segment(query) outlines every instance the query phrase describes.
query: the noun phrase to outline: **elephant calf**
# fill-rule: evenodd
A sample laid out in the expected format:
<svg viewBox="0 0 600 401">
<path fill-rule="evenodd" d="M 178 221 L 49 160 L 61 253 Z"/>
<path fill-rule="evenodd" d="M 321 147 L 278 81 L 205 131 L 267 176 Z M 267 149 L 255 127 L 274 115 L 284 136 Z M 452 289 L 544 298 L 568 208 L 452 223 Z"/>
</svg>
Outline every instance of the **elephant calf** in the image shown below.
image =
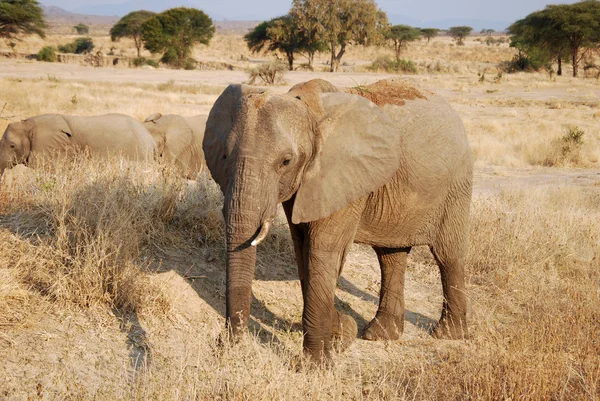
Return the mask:
<svg viewBox="0 0 600 401">
<path fill-rule="evenodd" d="M 191 179 L 195 178 L 198 173 L 201 172 L 205 164 L 202 148 L 202 144 L 207 116 L 201 115 L 190 117 L 183 117 L 175 114 L 163 115 L 159 113 L 155 113 L 145 119 L 143 123 L 146 128 L 150 132 L 156 143 L 159 156 L 166 162 L 174 165 L 179 172 L 185 177 Z"/>
<path fill-rule="evenodd" d="M 362 334 L 366 340 L 399 339 L 404 327 L 404 278 L 407 256 L 412 246 L 428 244 L 439 266 L 444 298 L 440 320 L 433 332 L 436 337 L 461 338 L 467 333 L 464 269 L 472 188 L 472 156 L 463 125 L 457 113 L 440 97 L 404 81 L 384 80 L 363 89 L 338 89 L 324 80 L 315 80 L 297 85 L 284 95 L 270 95 L 248 86 L 231 85 L 218 98 L 209 115 L 203 145 L 210 173 L 223 191 L 227 250 L 226 323 L 234 336 L 243 332 L 248 323 L 257 245 L 266 237 L 279 203 L 283 203 L 294 243 L 304 303 L 303 316 L 304 350 L 314 361 L 328 358 L 333 341 L 340 339 L 342 347 L 350 344 L 356 335 L 357 326 L 353 319 L 334 309 L 335 287 L 352 242 L 370 245 L 376 252 L 381 270 L 381 286 L 378 312 Z"/>
<path fill-rule="evenodd" d="M 87 149 L 93 155 L 106 156 L 110 154 L 117 154 L 130 159 L 150 159 L 154 156 L 156 145 L 152 137 L 142 124 L 133 118 L 122 114 L 110 114 L 95 116 L 73 116 L 58 114 L 47 114 L 29 118 L 25 120 L 9 124 L 0 140 L 0 176 L 5 169 L 20 163 L 34 164 L 37 157 L 59 151 L 80 150 Z"/>
</svg>

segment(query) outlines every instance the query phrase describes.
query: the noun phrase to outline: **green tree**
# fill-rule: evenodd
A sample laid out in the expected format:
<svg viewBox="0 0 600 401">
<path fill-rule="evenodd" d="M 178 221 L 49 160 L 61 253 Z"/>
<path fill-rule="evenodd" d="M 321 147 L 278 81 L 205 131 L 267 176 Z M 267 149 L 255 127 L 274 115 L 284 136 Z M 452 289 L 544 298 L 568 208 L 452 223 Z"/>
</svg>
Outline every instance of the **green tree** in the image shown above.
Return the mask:
<svg viewBox="0 0 600 401">
<path fill-rule="evenodd" d="M 559 72 L 561 72 L 563 58 L 569 58 L 573 68 L 573 76 L 577 77 L 580 62 L 591 49 L 597 48 L 600 41 L 600 2 L 593 0 L 586 0 L 572 4 L 550 5 L 544 9 L 530 14 L 525 18 L 514 23 L 509 29 L 511 37 L 511 46 L 515 47 L 527 54 L 530 59 L 532 54 L 555 58 L 558 63 Z"/>
<path fill-rule="evenodd" d="M 350 44 L 370 45 L 383 42 L 385 31 L 389 25 L 386 14 L 378 8 L 374 0 L 297 0 L 293 2 L 291 13 L 299 16 L 299 26 L 312 26 L 317 33 L 319 41 L 325 42 L 329 46 L 331 54 L 330 63 L 330 71 L 337 71 L 342 58 Z"/>
<path fill-rule="evenodd" d="M 89 37 L 77 37 L 73 42 L 63 45 L 58 45 L 58 50 L 63 53 L 84 54 L 88 54 L 93 50 L 95 46 L 92 39 Z"/>
<path fill-rule="evenodd" d="M 394 48 L 396 60 L 399 61 L 402 49 L 406 47 L 409 42 L 415 41 L 419 39 L 421 35 L 421 31 L 420 30 L 407 25 L 395 25 L 391 27 L 385 34 L 386 39 L 391 42 Z"/>
<path fill-rule="evenodd" d="M 77 34 L 81 35 L 85 35 L 89 33 L 89 27 L 86 25 L 82 23 L 78 23 L 80 24 L 73 26 L 73 28 L 76 32 Z"/>
<path fill-rule="evenodd" d="M 149 19 L 142 24 L 142 40 L 146 49 L 153 53 L 163 53 L 163 58 L 166 62 L 165 56 L 169 55 L 169 64 L 179 67 L 185 66 L 190 55 L 192 47 L 198 43 L 208 45 L 215 32 L 215 27 L 210 17 L 202 11 L 194 8 L 179 7 L 170 9 L 160 13 Z"/>
<path fill-rule="evenodd" d="M 298 27 L 297 20 L 290 14 L 284 16 L 275 18 L 260 24 L 243 37 L 252 52 L 256 53 L 266 49 L 266 51 L 283 53 L 287 59 L 289 71 L 293 70 L 293 65 L 297 54 L 305 54 L 309 61 L 311 67 L 315 52 L 323 48 L 319 42 L 310 42 L 304 34 L 304 31 Z"/>
<path fill-rule="evenodd" d="M 37 0 L 0 0 L 0 38 L 2 38 L 12 47 L 14 47 L 14 41 L 19 39 L 19 35 L 26 35 L 35 34 L 43 38 L 46 36 L 44 30 L 47 26 L 44 19 L 43 12 Z"/>
<path fill-rule="evenodd" d="M 420 30 L 423 37 L 427 38 L 427 44 L 429 44 L 431 39 L 437 36 L 440 30 L 436 28 L 422 28 Z"/>
<path fill-rule="evenodd" d="M 149 19 L 157 15 L 153 11 L 140 10 L 131 12 L 123 17 L 111 28 L 110 32 L 111 40 L 114 42 L 124 37 L 128 37 L 134 40 L 137 51 L 137 58 L 141 57 L 141 50 L 143 43 L 141 39 L 142 31 L 142 24 Z"/>
<path fill-rule="evenodd" d="M 454 26 L 456 27 L 451 27 L 449 30 L 449 35 L 454 38 L 455 42 L 456 40 L 457 45 L 461 46 L 464 45 L 464 39 L 470 34 L 473 29 L 472 27 L 466 26 Z"/>
<path fill-rule="evenodd" d="M 569 58 L 569 45 L 558 24 L 554 22 L 548 10 L 542 10 L 530 14 L 523 19 L 517 21 L 511 25 L 508 29 L 511 40 L 510 46 L 518 49 L 519 53 L 515 58 L 514 63 L 521 69 L 531 68 L 536 70 L 549 63 L 554 59 L 557 61 L 558 69 L 557 74 L 562 76 L 562 61 Z"/>
</svg>

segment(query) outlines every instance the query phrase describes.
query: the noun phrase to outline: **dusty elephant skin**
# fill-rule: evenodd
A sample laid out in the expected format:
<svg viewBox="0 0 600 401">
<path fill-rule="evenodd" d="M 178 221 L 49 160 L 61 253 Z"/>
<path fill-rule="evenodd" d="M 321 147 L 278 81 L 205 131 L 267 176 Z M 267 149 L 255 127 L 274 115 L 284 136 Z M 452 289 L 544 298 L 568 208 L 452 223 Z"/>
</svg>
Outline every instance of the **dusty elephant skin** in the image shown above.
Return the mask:
<svg viewBox="0 0 600 401">
<path fill-rule="evenodd" d="M 151 134 L 157 145 L 157 152 L 160 158 L 169 164 L 174 165 L 181 175 L 187 178 L 192 179 L 196 177 L 202 170 L 205 164 L 202 148 L 202 144 L 207 117 L 204 115 L 199 115 L 191 117 L 184 117 L 173 114 L 163 115 L 159 113 L 155 113 L 146 118 L 143 123 L 146 128 Z"/>
<path fill-rule="evenodd" d="M 404 323 L 404 275 L 407 255 L 412 246 L 429 245 L 441 271 L 444 300 L 440 319 L 433 336 L 457 339 L 467 334 L 464 268 L 472 187 L 472 156 L 461 119 L 442 98 L 403 81 L 387 80 L 362 89 L 377 105 L 348 89 L 340 91 L 322 79 L 297 85 L 283 96 L 269 95 L 244 85 L 231 85 L 220 96 L 210 112 L 203 145 L 208 167 L 224 193 L 224 212 L 227 244 L 226 323 L 233 336 L 245 332 L 248 323 L 257 244 L 266 236 L 278 203 L 283 203 L 294 243 L 304 301 L 303 324 L 305 354 L 317 361 L 329 358 L 332 345 L 338 341 L 344 348 L 354 340 L 357 328 L 354 320 L 334 309 L 334 290 L 350 245 L 354 242 L 371 245 L 378 255 L 382 277 L 379 309 L 362 336 L 367 340 L 399 339 Z"/>
<path fill-rule="evenodd" d="M 153 157 L 156 147 L 154 140 L 150 134 L 141 123 L 131 117 L 120 114 L 109 114 L 97 116 L 74 116 L 55 114 L 48 114 L 29 118 L 25 120 L 9 124 L 0 141 L 0 176 L 5 169 L 20 163 L 24 163 L 34 166 L 36 158 L 58 152 L 72 150 L 76 151 L 87 150 L 93 155 L 104 156 L 111 154 L 117 154 L 130 159 L 148 159 Z"/>
</svg>

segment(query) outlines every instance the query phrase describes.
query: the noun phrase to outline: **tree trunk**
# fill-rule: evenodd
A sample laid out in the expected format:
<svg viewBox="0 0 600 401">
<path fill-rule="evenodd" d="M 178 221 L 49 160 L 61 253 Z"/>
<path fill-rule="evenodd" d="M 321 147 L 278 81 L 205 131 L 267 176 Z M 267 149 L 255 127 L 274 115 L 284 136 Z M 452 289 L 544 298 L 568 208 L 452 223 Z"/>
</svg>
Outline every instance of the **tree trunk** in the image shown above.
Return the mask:
<svg viewBox="0 0 600 401">
<path fill-rule="evenodd" d="M 573 77 L 577 77 L 578 75 L 578 56 L 579 48 L 577 47 L 572 47 L 572 59 L 573 73 Z"/>
<path fill-rule="evenodd" d="M 308 52 L 308 58 L 307 56 L 308 61 L 308 65 L 310 70 L 314 69 L 313 68 L 313 67 L 315 52 Z"/>
<path fill-rule="evenodd" d="M 346 43 L 342 43 L 341 46 L 340 50 L 335 58 L 335 69 L 333 69 L 337 72 L 339 68 L 340 63 L 342 58 L 345 53 Z"/>
<path fill-rule="evenodd" d="M 562 76 L 562 58 L 560 57 L 558 57 L 557 64 L 558 62 L 557 73 L 558 76 Z"/>
<path fill-rule="evenodd" d="M 288 58 L 288 63 L 289 71 L 293 71 L 294 55 L 293 51 L 289 52 L 286 52 L 287 60 Z"/>
<path fill-rule="evenodd" d="M 136 36 L 134 36 L 134 41 L 137 51 L 137 57 L 140 58 L 141 56 L 141 46 L 142 44 L 141 39 Z"/>
<path fill-rule="evenodd" d="M 334 72 L 334 66 L 336 55 L 334 42 L 331 42 L 330 45 L 331 49 L 330 68 L 330 72 Z"/>
<path fill-rule="evenodd" d="M 397 41 L 394 41 L 394 47 L 395 51 L 396 61 L 399 61 L 400 59 L 401 47 L 401 43 Z"/>
</svg>

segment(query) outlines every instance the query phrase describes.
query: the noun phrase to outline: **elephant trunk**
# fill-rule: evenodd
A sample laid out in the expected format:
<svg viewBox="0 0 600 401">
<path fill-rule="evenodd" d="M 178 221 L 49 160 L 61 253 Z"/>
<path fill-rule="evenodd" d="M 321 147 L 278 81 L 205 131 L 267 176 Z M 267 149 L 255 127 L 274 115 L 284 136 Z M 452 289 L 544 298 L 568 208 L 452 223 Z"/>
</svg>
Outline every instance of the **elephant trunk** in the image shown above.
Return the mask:
<svg viewBox="0 0 600 401">
<path fill-rule="evenodd" d="M 239 174 L 235 174 L 225 199 L 224 210 L 226 230 L 227 254 L 226 281 L 226 324 L 230 333 L 235 337 L 246 329 L 249 321 L 252 292 L 252 283 L 254 276 L 256 260 L 256 247 L 254 243 L 258 239 L 257 232 L 260 227 L 263 232 L 265 225 L 268 229 L 269 223 L 262 221 L 265 208 L 261 208 L 263 197 L 260 192 L 261 187 L 255 175 L 248 172 L 246 166 L 241 165 Z"/>
</svg>

